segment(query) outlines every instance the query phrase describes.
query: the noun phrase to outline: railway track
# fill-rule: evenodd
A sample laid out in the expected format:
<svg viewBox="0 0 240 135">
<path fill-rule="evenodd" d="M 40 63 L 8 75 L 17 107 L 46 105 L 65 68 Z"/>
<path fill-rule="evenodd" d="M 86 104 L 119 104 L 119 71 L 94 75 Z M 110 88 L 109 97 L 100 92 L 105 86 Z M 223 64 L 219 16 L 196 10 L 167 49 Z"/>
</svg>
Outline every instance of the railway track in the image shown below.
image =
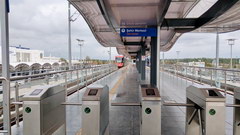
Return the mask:
<svg viewBox="0 0 240 135">
<path fill-rule="evenodd" d="M 95 77 L 93 79 L 91 75 L 90 75 L 86 77 L 87 82 L 86 80 L 83 85 L 78 85 L 79 81 L 80 80 L 77 80 L 73 82 L 68 83 L 67 85 L 68 93 L 67 91 L 67 96 L 69 96 L 80 90 L 85 87 L 108 75 L 116 71 L 117 69 L 110 72 L 103 75 L 99 74 Z M 3 108 L 1 105 L 0 110 L 0 117 L 1 115 L 0 124 L 0 130 L 3 130 L 3 121 L 2 117 L 3 112 Z M 11 115 L 11 124 L 12 126 L 15 125 L 17 120 L 16 121 L 16 117 L 13 113 L 13 115 Z M 11 112 L 15 113 L 15 105 L 13 104 L 11 104 L 10 107 Z M 18 112 L 20 113 L 19 116 L 19 122 L 23 120 L 23 116 L 21 111 Z M 19 111 L 22 108 L 22 105 L 19 105 Z"/>
</svg>

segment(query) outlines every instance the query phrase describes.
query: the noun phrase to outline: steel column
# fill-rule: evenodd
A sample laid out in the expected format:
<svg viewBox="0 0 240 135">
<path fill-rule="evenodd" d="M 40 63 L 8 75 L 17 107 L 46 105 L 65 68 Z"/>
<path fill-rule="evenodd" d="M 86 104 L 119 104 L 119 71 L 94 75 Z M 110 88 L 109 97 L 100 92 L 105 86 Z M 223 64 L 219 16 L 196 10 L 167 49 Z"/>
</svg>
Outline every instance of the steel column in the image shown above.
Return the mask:
<svg viewBox="0 0 240 135">
<path fill-rule="evenodd" d="M 136 59 L 136 66 L 138 72 L 139 59 L 138 58 L 138 54 L 137 52 Z"/>
<path fill-rule="evenodd" d="M 216 60 L 215 67 L 216 68 L 220 67 L 219 66 L 219 33 L 217 28 L 216 39 L 216 58 L 215 62 Z M 220 84 L 219 75 L 218 70 L 215 70 L 215 83 L 216 87 L 220 88 L 221 87 Z"/>
<path fill-rule="evenodd" d="M 2 55 L 2 77 L 3 77 L 7 80 L 3 81 L 3 117 L 4 131 L 5 129 L 7 131 L 8 132 L 3 134 L 7 135 L 11 135 L 11 131 L 10 114 L 10 84 L 9 61 L 9 33 L 8 14 L 8 9 L 9 11 L 8 3 L 9 5 L 8 0 L 0 0 L 0 13 L 1 31 L 1 37 Z"/>
<path fill-rule="evenodd" d="M 69 1 L 68 3 L 68 55 L 69 63 L 68 67 L 69 65 L 69 70 L 73 69 L 72 68 L 72 56 L 71 41 L 71 6 Z"/>
<path fill-rule="evenodd" d="M 145 72 L 145 66 L 146 68 L 145 64 L 146 65 L 145 61 L 146 62 L 145 58 L 146 59 L 145 57 L 146 53 L 146 46 L 145 48 L 144 44 L 142 44 L 141 51 L 141 61 L 142 59 L 141 64 L 141 80 L 145 80 L 145 75 L 146 77 Z"/>
<path fill-rule="evenodd" d="M 139 68 L 138 66 L 139 70 L 139 74 L 143 73 L 142 72 L 141 70 L 142 64 L 142 56 L 141 58 L 142 54 L 141 56 L 141 50 L 138 52 L 139 56 L 138 54 L 139 58 Z"/>
<path fill-rule="evenodd" d="M 157 67 L 157 37 L 151 37 L 151 44 L 150 42 L 151 46 L 151 59 L 150 74 L 150 84 L 154 86 L 157 86 L 157 71 L 156 73 Z"/>
<path fill-rule="evenodd" d="M 160 90 L 160 26 L 158 26 L 157 28 L 158 34 L 157 32 L 157 37 L 151 37 L 151 65 L 150 70 L 151 68 L 150 75 L 150 84 L 156 87 Z"/>
<path fill-rule="evenodd" d="M 157 55 L 156 68 L 157 66 L 156 70 L 157 69 L 156 71 L 157 75 L 157 87 L 160 92 L 160 49 L 161 51 L 160 46 L 160 31 L 161 27 L 159 25 L 157 28 L 157 47 L 156 51 Z"/>
</svg>

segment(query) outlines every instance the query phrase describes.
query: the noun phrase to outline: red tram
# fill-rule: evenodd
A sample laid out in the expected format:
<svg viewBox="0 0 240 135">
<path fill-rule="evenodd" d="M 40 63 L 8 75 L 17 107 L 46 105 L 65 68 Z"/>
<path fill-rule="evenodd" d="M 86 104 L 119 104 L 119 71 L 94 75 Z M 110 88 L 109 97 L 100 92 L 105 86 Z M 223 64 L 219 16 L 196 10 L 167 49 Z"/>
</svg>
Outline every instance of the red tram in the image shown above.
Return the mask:
<svg viewBox="0 0 240 135">
<path fill-rule="evenodd" d="M 119 69 L 120 68 L 124 66 L 124 56 L 115 56 L 115 62 Z"/>
</svg>

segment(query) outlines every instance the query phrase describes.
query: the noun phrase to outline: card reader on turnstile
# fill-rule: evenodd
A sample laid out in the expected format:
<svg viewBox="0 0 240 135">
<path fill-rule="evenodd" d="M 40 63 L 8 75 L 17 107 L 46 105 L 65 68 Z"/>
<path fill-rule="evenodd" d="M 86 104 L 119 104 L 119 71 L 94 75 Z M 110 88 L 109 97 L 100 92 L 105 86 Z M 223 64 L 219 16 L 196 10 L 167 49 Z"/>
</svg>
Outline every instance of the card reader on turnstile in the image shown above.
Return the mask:
<svg viewBox="0 0 240 135">
<path fill-rule="evenodd" d="M 149 85 L 141 85 L 141 94 L 142 106 L 141 117 L 142 115 L 141 124 L 141 135 L 161 135 L 161 98 L 158 89 Z"/>
<path fill-rule="evenodd" d="M 109 133 L 108 129 L 109 119 L 109 90 L 108 86 L 97 85 L 96 83 L 96 85 L 92 85 L 88 87 L 83 96 L 82 101 L 82 134 L 85 135 L 105 135 Z"/>
<path fill-rule="evenodd" d="M 23 100 L 23 134 L 26 135 L 50 135 L 48 134 L 55 135 L 64 135 L 66 134 L 65 121 L 65 106 L 60 104 L 64 102 L 65 102 L 65 90 L 63 86 L 57 85 L 56 86 L 50 85 L 52 86 L 48 85 L 46 86 L 42 86 L 36 89 L 35 89 L 29 93 L 24 95 Z"/>
</svg>

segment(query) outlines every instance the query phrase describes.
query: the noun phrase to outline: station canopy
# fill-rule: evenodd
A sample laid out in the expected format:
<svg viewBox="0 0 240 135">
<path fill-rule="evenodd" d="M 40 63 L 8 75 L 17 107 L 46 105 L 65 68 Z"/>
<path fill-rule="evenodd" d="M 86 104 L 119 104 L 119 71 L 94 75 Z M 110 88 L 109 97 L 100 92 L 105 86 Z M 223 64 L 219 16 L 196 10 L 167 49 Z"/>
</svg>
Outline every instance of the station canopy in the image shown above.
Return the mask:
<svg viewBox="0 0 240 135">
<path fill-rule="evenodd" d="M 147 50 L 149 50 L 151 37 L 120 37 L 120 28 L 155 28 L 160 25 L 160 46 L 161 51 L 167 51 L 172 48 L 172 47 L 180 36 L 184 33 L 191 32 L 201 32 L 214 33 L 218 32 L 221 33 L 235 31 L 240 29 L 240 0 L 68 0 L 80 13 L 88 24 L 93 34 L 100 44 L 101 44 L 105 47 L 116 47 L 119 54 L 125 55 L 126 57 L 135 56 L 143 44 L 147 46 Z"/>
</svg>

